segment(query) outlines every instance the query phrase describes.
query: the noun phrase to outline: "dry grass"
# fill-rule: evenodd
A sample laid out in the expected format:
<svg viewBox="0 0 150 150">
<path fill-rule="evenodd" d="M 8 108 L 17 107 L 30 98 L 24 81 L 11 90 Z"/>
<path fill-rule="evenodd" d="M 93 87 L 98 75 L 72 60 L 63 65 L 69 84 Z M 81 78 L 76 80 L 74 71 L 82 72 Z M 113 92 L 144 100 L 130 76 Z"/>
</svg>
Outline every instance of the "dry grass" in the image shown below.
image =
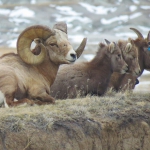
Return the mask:
<svg viewBox="0 0 150 150">
<path fill-rule="evenodd" d="M 24 129 L 25 125 L 31 126 L 29 125 L 31 125 L 41 129 L 46 129 L 51 127 L 55 121 L 60 120 L 73 120 L 79 118 L 93 118 L 96 120 L 102 120 L 100 121 L 108 120 L 116 120 L 125 118 L 127 119 L 131 118 L 134 119 L 142 117 L 143 119 L 147 119 L 150 113 L 150 94 L 133 94 L 129 92 L 121 93 L 117 93 L 110 91 L 108 91 L 105 96 L 101 97 L 93 96 L 88 96 L 84 98 L 73 99 L 61 100 L 57 100 L 55 105 L 35 106 L 22 106 L 14 108 L 8 108 L 10 109 L 2 108 L 0 110 L 0 130 L 6 130 L 6 129 L 11 131 L 18 132 L 23 129 Z"/>
</svg>

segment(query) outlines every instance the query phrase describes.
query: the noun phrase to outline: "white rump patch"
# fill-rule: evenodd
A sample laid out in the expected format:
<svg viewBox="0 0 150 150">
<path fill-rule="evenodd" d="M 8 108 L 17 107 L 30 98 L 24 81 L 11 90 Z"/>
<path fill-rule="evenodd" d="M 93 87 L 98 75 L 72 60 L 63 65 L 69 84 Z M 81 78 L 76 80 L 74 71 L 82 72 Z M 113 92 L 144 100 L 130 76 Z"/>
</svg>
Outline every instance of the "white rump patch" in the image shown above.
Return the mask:
<svg viewBox="0 0 150 150">
<path fill-rule="evenodd" d="M 4 104 L 5 108 L 9 108 L 8 104 L 6 103 L 6 99 L 3 93 L 0 91 L 0 105 Z"/>
</svg>

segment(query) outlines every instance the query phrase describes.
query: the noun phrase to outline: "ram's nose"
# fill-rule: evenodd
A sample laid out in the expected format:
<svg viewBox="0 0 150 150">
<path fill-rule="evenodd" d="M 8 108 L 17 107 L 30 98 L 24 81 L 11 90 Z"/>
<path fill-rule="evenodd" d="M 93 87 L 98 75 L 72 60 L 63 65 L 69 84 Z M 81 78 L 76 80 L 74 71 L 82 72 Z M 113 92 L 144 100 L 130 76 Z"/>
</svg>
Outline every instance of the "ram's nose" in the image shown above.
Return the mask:
<svg viewBox="0 0 150 150">
<path fill-rule="evenodd" d="M 72 53 L 69 55 L 74 59 L 72 60 L 76 60 L 77 56 L 76 54 Z"/>
<path fill-rule="evenodd" d="M 66 57 L 66 59 L 70 62 L 75 62 L 77 58 L 77 54 L 76 53 L 73 49 L 69 51 Z"/>
</svg>

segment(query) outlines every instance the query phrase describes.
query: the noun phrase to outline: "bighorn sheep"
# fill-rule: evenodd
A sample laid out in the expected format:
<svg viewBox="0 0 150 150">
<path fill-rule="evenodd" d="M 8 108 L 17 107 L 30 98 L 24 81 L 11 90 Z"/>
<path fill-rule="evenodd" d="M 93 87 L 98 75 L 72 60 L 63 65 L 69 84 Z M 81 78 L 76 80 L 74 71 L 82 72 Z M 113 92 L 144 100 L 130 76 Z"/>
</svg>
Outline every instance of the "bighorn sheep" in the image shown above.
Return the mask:
<svg viewBox="0 0 150 150">
<path fill-rule="evenodd" d="M 137 48 L 134 43 L 132 39 L 129 38 L 128 41 L 119 40 L 118 43 L 118 45 L 122 51 L 122 54 L 123 58 L 127 64 L 128 66 L 128 71 L 127 73 L 132 75 L 136 77 L 140 74 L 140 67 L 138 61 L 138 52 Z M 110 89 L 110 88 L 116 91 L 123 90 L 126 86 L 127 88 L 128 84 L 123 82 L 124 75 L 125 76 L 127 75 L 125 74 L 121 74 L 117 72 L 113 72 L 113 75 L 112 73 L 108 88 Z M 109 44 L 109 41 L 105 39 L 108 44 Z"/>
<path fill-rule="evenodd" d="M 108 45 L 106 45 L 102 43 L 99 44 L 99 48 L 97 53 L 95 57 L 89 62 L 80 62 L 70 65 L 62 65 L 59 70 L 56 79 L 54 83 L 51 87 L 51 95 L 52 95 L 58 99 L 74 98 L 78 96 L 78 94 L 82 97 L 88 95 L 88 94 L 93 95 L 100 95 L 104 94 L 107 88 L 111 74 L 115 71 L 123 73 L 125 73 L 127 69 L 127 65 L 124 61 L 122 57 L 121 51 L 116 43 L 112 42 Z"/>
<path fill-rule="evenodd" d="M 126 84 L 126 86 L 122 86 L 118 89 L 122 91 L 127 90 L 131 90 L 135 88 L 135 84 L 139 83 L 138 82 L 137 78 L 138 77 L 141 76 L 145 68 L 146 69 L 150 69 L 150 30 L 147 36 L 148 37 L 144 39 L 143 35 L 136 29 L 134 28 L 129 28 L 132 30 L 137 34 L 138 38 L 134 40 L 133 41 L 138 50 L 138 59 L 141 71 L 139 75 L 136 77 L 131 74 L 125 74 L 121 81 L 120 85 Z"/>
<path fill-rule="evenodd" d="M 50 96 L 50 87 L 53 83 L 55 79 L 60 64 L 69 64 L 73 62 L 80 56 L 83 51 L 86 44 L 86 39 L 85 37 L 76 52 L 73 49 L 67 38 L 67 26 L 64 22 L 60 22 L 54 25 L 53 29 L 41 25 L 37 25 L 29 27 L 22 32 L 18 38 L 17 45 L 17 50 L 18 54 L 9 53 L 4 55 L 0 58 L 0 92 L 3 96 L 5 107 L 16 106 L 23 103 L 34 104 L 34 103 L 39 104 L 46 104 L 55 103 L 54 98 Z M 39 54 L 35 55 L 31 52 L 30 47 L 34 39 L 36 44 L 35 51 L 41 52 Z M 14 98 L 18 100 L 19 101 L 14 101 Z"/>
</svg>

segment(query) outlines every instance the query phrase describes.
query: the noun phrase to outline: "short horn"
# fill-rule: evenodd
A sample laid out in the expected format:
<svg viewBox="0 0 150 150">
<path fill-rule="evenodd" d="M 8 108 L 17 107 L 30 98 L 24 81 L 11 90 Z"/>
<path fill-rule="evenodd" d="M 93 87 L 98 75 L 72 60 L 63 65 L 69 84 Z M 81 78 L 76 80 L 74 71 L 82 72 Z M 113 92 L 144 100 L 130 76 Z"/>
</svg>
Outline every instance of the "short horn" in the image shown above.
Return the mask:
<svg viewBox="0 0 150 150">
<path fill-rule="evenodd" d="M 19 36 L 17 42 L 17 50 L 18 54 L 25 63 L 34 65 L 41 64 L 43 62 L 46 55 L 46 50 L 45 46 L 41 43 L 40 45 L 41 47 L 41 51 L 39 55 L 35 55 L 31 52 L 30 47 L 31 47 L 31 43 L 33 42 L 35 38 L 39 38 L 43 40 L 44 41 L 53 34 L 52 30 L 45 26 L 37 25 L 33 26 L 31 26 L 25 29 Z"/>
<path fill-rule="evenodd" d="M 129 28 L 132 30 L 137 34 L 138 38 L 144 39 L 143 35 L 136 29 L 134 28 Z"/>
<path fill-rule="evenodd" d="M 57 29 L 62 31 L 66 33 L 67 35 L 67 24 L 64 22 L 57 22 L 53 27 L 53 29 Z"/>
<path fill-rule="evenodd" d="M 111 42 L 106 39 L 105 38 L 105 42 L 107 43 L 108 46 Z"/>
<path fill-rule="evenodd" d="M 77 57 L 78 59 L 80 57 L 84 50 L 87 40 L 87 38 L 84 38 L 81 43 L 79 47 L 78 47 L 76 51 Z"/>
</svg>

